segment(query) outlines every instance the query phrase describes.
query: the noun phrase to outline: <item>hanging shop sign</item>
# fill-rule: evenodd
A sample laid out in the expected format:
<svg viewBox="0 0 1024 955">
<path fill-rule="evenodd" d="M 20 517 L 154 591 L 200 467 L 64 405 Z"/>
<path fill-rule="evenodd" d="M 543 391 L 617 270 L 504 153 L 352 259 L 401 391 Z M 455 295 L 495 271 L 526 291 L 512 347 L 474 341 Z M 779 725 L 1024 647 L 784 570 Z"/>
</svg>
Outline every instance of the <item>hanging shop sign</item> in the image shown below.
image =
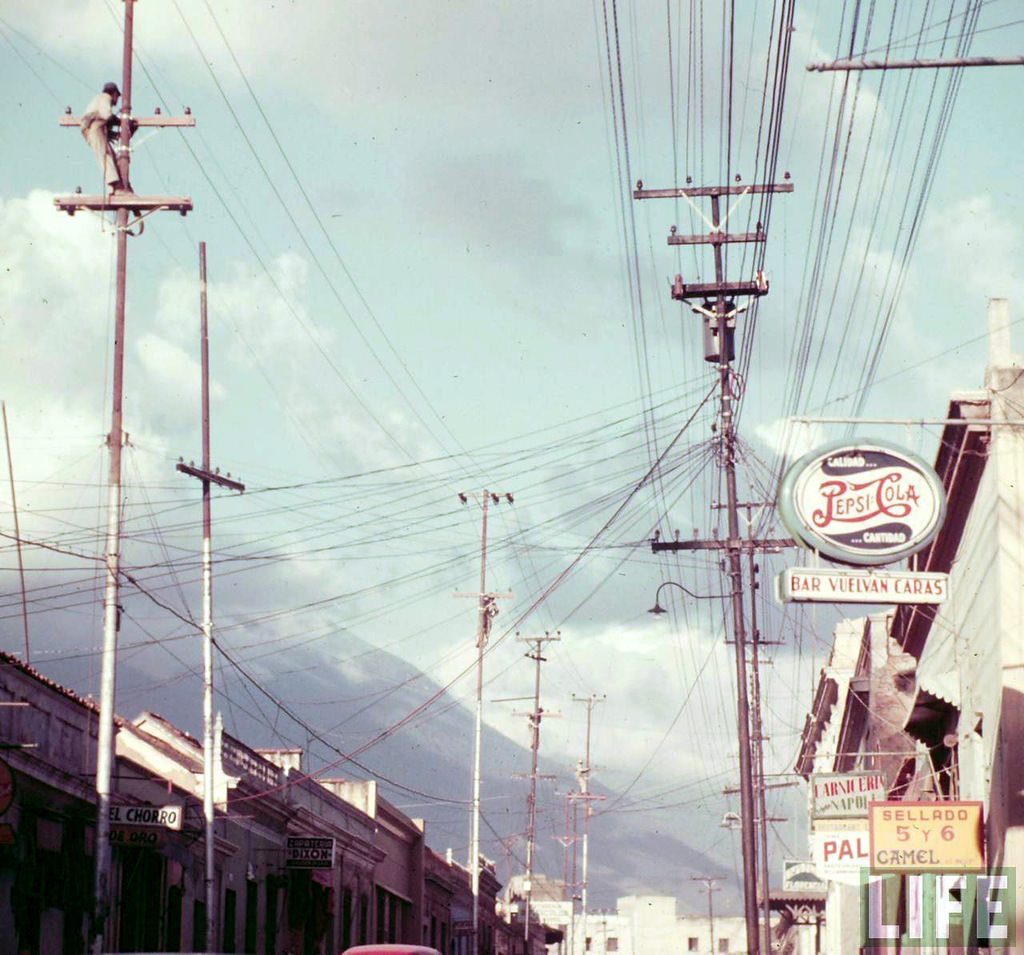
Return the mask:
<svg viewBox="0 0 1024 955">
<path fill-rule="evenodd" d="M 112 827 L 109 833 L 109 839 L 112 845 L 124 846 L 136 848 L 158 848 L 166 843 L 166 835 L 163 830 L 152 828 L 118 827 Z"/>
<path fill-rule="evenodd" d="M 179 831 L 182 827 L 183 813 L 183 805 L 175 805 L 156 806 L 150 805 L 111 805 L 109 812 L 109 820 L 112 825 L 156 827 Z"/>
<path fill-rule="evenodd" d="M 946 495 L 941 481 L 929 465 L 910 452 L 882 441 L 869 440 L 858 443 L 835 443 L 817 449 L 804 456 L 789 469 L 781 485 L 779 512 L 786 527 L 808 547 L 835 561 L 858 565 L 881 565 L 899 561 L 926 546 L 937 532 L 945 515 Z"/>
<path fill-rule="evenodd" d="M 850 773 L 828 773 L 814 774 L 811 778 L 812 816 L 815 820 L 835 818 L 868 818 L 869 804 L 873 801 L 884 800 L 887 793 L 885 777 L 881 774 L 868 772 Z"/>
<path fill-rule="evenodd" d="M 813 862 L 809 860 L 783 860 L 782 891 L 794 892 L 823 891 L 828 888 L 823 879 L 818 875 Z"/>
<path fill-rule="evenodd" d="M 334 853 L 335 841 L 333 837 L 287 837 L 285 861 L 287 868 L 315 869 L 322 868 L 334 868 Z"/>
<path fill-rule="evenodd" d="M 976 872 L 985 870 L 983 831 L 983 803 L 979 801 L 887 801 L 870 803 L 869 816 L 872 872 L 878 874 L 889 872 Z"/>
<path fill-rule="evenodd" d="M 812 602 L 870 604 L 939 604 L 947 599 L 949 591 L 948 574 L 904 571 L 826 569 L 798 567 L 785 569 L 776 579 L 780 601 L 801 603 Z"/>
<path fill-rule="evenodd" d="M 857 886 L 861 878 L 861 870 L 870 863 L 870 841 L 867 821 L 854 819 L 815 820 L 810 836 L 811 853 L 816 872 L 824 879 Z"/>
</svg>

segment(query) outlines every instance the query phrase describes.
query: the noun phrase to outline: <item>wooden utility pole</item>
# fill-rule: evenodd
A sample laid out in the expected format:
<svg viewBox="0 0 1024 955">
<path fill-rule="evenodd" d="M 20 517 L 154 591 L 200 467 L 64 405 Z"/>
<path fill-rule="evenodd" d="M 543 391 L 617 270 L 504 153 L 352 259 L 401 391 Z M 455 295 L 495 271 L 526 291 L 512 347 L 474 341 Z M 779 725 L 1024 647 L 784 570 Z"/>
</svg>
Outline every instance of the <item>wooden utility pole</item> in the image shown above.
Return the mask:
<svg viewBox="0 0 1024 955">
<path fill-rule="evenodd" d="M 14 528 L 20 583 L 24 639 L 24 657 L 26 665 L 31 663 L 26 589 L 25 582 L 23 559 L 23 552 L 17 503 L 13 467 L 6 409 L 6 403 L 0 400 L 0 410 L 2 414 L 5 444 L 8 464 L 9 483 L 11 496 Z"/>
<path fill-rule="evenodd" d="M 696 876 L 691 878 L 691 881 L 697 881 L 703 883 L 708 896 L 709 950 L 710 955 L 715 955 L 714 940 L 714 924 L 713 893 L 720 890 L 713 884 L 721 879 L 716 877 Z"/>
<path fill-rule="evenodd" d="M 200 281 L 201 401 L 202 433 L 202 460 L 200 468 L 179 461 L 175 470 L 199 479 L 202 485 L 202 559 L 203 703 L 204 815 L 206 934 L 208 948 L 217 948 L 217 902 L 215 874 L 214 827 L 215 809 L 214 802 L 215 762 L 213 699 L 212 547 L 211 484 L 241 493 L 246 489 L 242 483 L 211 469 L 210 450 L 210 410 L 206 243 L 199 243 Z"/>
<path fill-rule="evenodd" d="M 70 215 L 81 209 L 100 212 L 115 211 L 117 255 L 112 390 L 111 426 L 107 438 L 109 462 L 105 556 L 104 631 L 101 659 L 100 696 L 96 773 L 97 811 L 95 846 L 95 907 L 89 929 L 94 952 L 109 950 L 111 852 L 109 814 L 114 750 L 114 718 L 117 635 L 119 630 L 120 516 L 122 490 L 123 394 L 125 313 L 129 213 L 134 214 L 136 222 L 158 210 L 172 210 L 185 214 L 193 208 L 188 197 L 144 197 L 129 191 L 113 195 L 56 197 L 54 206 Z M 140 120 L 131 116 L 134 0 L 124 3 L 124 19 L 121 92 L 123 101 L 118 142 L 114 147 L 120 180 L 126 188 L 130 182 L 131 139 L 138 126 L 193 126 L 193 117 L 176 118 L 156 116 Z M 70 114 L 70 107 L 59 124 L 79 128 L 80 120 Z"/>
<path fill-rule="evenodd" d="M 551 836 L 563 847 L 563 868 L 562 893 L 563 901 L 570 901 L 569 920 L 568 955 L 574 955 L 574 933 L 576 890 L 576 844 L 578 840 L 575 792 L 564 793 L 566 799 L 564 833 Z"/>
<path fill-rule="evenodd" d="M 536 791 L 538 775 L 538 760 L 540 737 L 540 727 L 544 712 L 540 704 L 540 689 L 541 663 L 546 661 L 542 654 L 543 646 L 547 643 L 560 641 L 560 630 L 553 635 L 547 632 L 541 637 L 518 637 L 524 642 L 533 644 L 532 652 L 527 652 L 526 657 L 535 661 L 535 674 L 534 707 L 529 716 L 531 731 L 531 759 L 530 788 L 527 805 L 528 812 L 525 887 L 524 939 L 529 945 L 529 930 L 532 895 L 536 829 Z"/>
<path fill-rule="evenodd" d="M 585 759 L 577 765 L 576 771 L 578 790 L 576 797 L 584 802 L 584 817 L 582 841 L 582 852 L 580 878 L 581 922 L 581 930 L 585 952 L 586 946 L 588 888 L 589 820 L 592 814 L 591 802 L 602 797 L 592 795 L 590 791 L 590 778 L 592 770 L 591 759 L 592 717 L 594 707 L 605 701 L 606 696 L 593 693 L 586 697 L 579 697 L 573 694 L 573 702 L 583 703 L 587 708 Z"/>
<path fill-rule="evenodd" d="M 770 887 L 767 840 L 766 778 L 765 780 L 763 718 L 761 702 L 760 662 L 760 647 L 762 643 L 757 620 L 757 592 L 759 588 L 757 577 L 759 569 L 752 549 L 748 553 L 750 581 L 751 629 L 751 678 L 753 755 L 758 818 L 760 899 L 762 908 L 763 952 L 767 955 L 771 954 L 770 921 Z M 752 524 L 749 532 L 753 536 Z"/>
<path fill-rule="evenodd" d="M 748 955 L 758 955 L 759 950 L 754 799 L 750 739 L 750 718 L 747 686 L 746 639 L 741 558 L 744 547 L 740 536 L 736 474 L 735 394 L 733 390 L 733 372 L 735 319 L 745 306 L 737 307 L 733 299 L 738 296 L 759 297 L 768 293 L 768 282 L 759 271 L 752 281 L 726 282 L 722 246 L 731 243 L 762 243 L 767 237 L 759 222 L 754 233 L 728 233 L 727 228 L 731 209 L 723 216 L 721 206 L 722 198 L 794 191 L 789 181 L 780 184 L 719 186 L 645 190 L 639 181 L 633 197 L 638 200 L 656 198 L 710 198 L 711 210 L 710 233 L 699 235 L 677 235 L 674 226 L 668 238 L 668 245 L 711 245 L 713 251 L 714 282 L 688 284 L 677 274 L 671 298 L 690 303 L 694 310 L 703 316 L 705 360 L 716 365 L 719 377 L 721 454 L 727 493 L 728 539 L 724 542 L 728 560 L 735 649 L 737 697 L 737 727 L 741 791 L 744 904 Z M 702 299 L 703 305 L 693 306 L 690 299 Z M 683 549 L 664 546 L 658 549 Z"/>
<path fill-rule="evenodd" d="M 763 644 L 757 618 L 757 598 L 759 587 L 757 576 L 760 568 L 755 559 L 758 542 L 754 536 L 754 512 L 769 506 L 766 502 L 738 502 L 737 507 L 745 511 L 748 531 L 747 552 L 749 579 L 751 634 L 750 680 L 752 748 L 754 787 L 757 804 L 757 827 L 759 858 L 758 874 L 759 896 L 762 912 L 762 940 L 765 953 L 771 953 L 770 920 L 769 873 L 767 839 L 766 780 L 765 776 L 763 718 L 761 700 L 760 661 L 760 648 Z M 721 504 L 714 504 L 712 509 L 721 508 Z"/>
<path fill-rule="evenodd" d="M 472 909 L 472 943 L 470 955 L 479 955 L 479 913 L 481 780 L 483 688 L 483 660 L 493 618 L 498 614 L 497 599 L 500 595 L 486 592 L 487 530 L 488 509 L 490 503 L 498 504 L 503 498 L 511 505 L 514 499 L 510 493 L 500 495 L 484 489 L 482 493 L 482 524 L 479 593 L 470 595 L 460 593 L 455 596 L 472 596 L 478 598 L 478 618 L 476 638 L 477 658 L 477 674 L 472 795 L 470 855 L 469 866 L 471 877 Z M 467 494 L 459 493 L 459 499 L 464 505 L 469 499 Z"/>
</svg>

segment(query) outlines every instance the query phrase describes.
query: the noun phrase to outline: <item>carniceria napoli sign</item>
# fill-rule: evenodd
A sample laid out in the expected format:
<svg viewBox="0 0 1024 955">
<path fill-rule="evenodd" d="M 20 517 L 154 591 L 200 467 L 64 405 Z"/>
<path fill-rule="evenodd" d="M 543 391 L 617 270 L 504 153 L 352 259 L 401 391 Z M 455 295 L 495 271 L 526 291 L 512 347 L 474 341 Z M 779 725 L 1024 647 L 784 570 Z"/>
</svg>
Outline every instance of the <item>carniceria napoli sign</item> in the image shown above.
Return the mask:
<svg viewBox="0 0 1024 955">
<path fill-rule="evenodd" d="M 938 530 L 945 515 L 946 499 L 942 481 L 922 459 L 907 451 L 882 441 L 868 440 L 859 443 L 841 442 L 816 449 L 798 460 L 788 471 L 781 485 L 779 512 L 786 527 L 808 547 L 833 560 L 855 565 L 880 565 L 896 562 L 927 546 Z"/>
</svg>

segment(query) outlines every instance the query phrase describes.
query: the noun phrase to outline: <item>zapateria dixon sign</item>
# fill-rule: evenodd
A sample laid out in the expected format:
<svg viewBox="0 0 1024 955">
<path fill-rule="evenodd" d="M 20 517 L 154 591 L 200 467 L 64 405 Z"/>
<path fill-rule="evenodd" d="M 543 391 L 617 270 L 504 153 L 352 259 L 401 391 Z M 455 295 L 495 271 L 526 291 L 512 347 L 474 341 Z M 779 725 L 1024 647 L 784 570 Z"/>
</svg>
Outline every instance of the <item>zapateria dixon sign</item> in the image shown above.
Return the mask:
<svg viewBox="0 0 1024 955">
<path fill-rule="evenodd" d="M 910 452 L 883 441 L 867 440 L 856 443 L 835 443 L 814 450 L 797 461 L 786 474 L 781 487 L 779 513 L 786 527 L 808 547 L 835 561 L 854 565 L 880 565 L 899 561 L 926 546 L 938 530 L 945 515 L 946 498 L 941 480 L 923 460 Z"/>
</svg>

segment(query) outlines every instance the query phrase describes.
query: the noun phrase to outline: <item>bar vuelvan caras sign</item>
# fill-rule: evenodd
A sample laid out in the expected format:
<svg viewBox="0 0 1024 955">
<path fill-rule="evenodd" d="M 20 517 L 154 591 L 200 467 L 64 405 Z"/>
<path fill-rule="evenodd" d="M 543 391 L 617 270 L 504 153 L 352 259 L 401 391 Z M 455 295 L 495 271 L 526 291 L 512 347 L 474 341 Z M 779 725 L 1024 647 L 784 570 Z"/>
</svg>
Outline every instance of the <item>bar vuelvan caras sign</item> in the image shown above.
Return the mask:
<svg viewBox="0 0 1024 955">
<path fill-rule="evenodd" d="M 878 570 L 827 570 L 816 568 L 795 567 L 784 570 L 777 580 L 779 598 L 781 601 L 874 604 L 939 604 L 945 601 L 949 591 L 948 574 L 942 573 Z"/>
<path fill-rule="evenodd" d="M 867 820 L 870 802 L 885 799 L 886 793 L 885 777 L 879 773 L 862 772 L 839 774 L 815 774 L 812 778 L 812 815 L 814 819 L 858 818 Z"/>
<path fill-rule="evenodd" d="M 938 530 L 945 515 L 946 497 L 941 480 L 922 459 L 894 445 L 875 440 L 852 444 L 848 442 L 824 446 L 802 457 L 788 470 L 780 489 L 779 512 L 786 527 L 808 547 L 833 560 L 848 564 L 873 566 L 897 562 L 926 546 Z"/>
</svg>

